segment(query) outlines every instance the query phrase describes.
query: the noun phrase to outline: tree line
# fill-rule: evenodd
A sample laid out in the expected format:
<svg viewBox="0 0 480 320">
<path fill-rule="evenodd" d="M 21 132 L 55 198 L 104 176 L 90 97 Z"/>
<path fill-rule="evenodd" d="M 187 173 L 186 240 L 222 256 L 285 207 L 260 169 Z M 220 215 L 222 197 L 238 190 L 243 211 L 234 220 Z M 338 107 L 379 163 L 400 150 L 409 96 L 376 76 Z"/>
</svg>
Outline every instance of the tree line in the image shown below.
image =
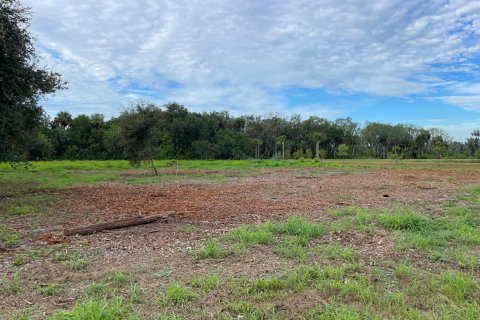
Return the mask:
<svg viewBox="0 0 480 320">
<path fill-rule="evenodd" d="M 348 118 L 331 121 L 315 116 L 302 120 L 298 114 L 287 118 L 276 115 L 258 116 L 253 115 L 239 116 L 232 116 L 227 111 L 204 113 L 192 112 L 180 104 L 170 103 L 160 107 L 153 104 L 140 102 L 118 116 L 108 120 L 101 114 L 71 116 L 67 111 L 59 112 L 53 119 L 44 119 L 38 129 L 36 134 L 25 147 L 24 159 L 33 160 L 46 160 L 57 159 L 80 160 L 127 159 L 134 163 L 138 163 L 143 160 L 162 159 L 218 159 L 275 158 L 280 159 L 319 158 L 412 158 L 416 159 L 429 158 L 465 158 L 480 157 L 480 130 L 475 130 L 465 142 L 452 141 L 440 129 L 428 129 L 406 124 L 393 125 L 376 122 L 369 122 L 362 126 Z"/>
</svg>

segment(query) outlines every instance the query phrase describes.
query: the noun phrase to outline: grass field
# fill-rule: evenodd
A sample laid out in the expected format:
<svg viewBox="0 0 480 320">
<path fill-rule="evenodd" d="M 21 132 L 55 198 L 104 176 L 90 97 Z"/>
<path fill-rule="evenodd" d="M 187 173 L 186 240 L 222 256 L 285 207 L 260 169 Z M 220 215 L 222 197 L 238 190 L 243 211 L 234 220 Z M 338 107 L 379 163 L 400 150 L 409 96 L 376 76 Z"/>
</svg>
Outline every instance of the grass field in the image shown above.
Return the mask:
<svg viewBox="0 0 480 320">
<path fill-rule="evenodd" d="M 27 171 L 0 165 L 0 319 L 351 319 L 480 319 L 480 163 L 470 161 L 393 161 L 363 160 L 328 161 L 296 160 L 192 161 L 180 160 L 178 169 L 168 165 L 168 161 L 156 161 L 161 173 L 155 178 L 147 166 L 132 168 L 124 161 L 37 162 Z M 62 230 L 73 225 L 111 219 L 115 213 L 151 213 L 168 205 L 179 214 L 179 218 L 167 224 L 153 224 L 79 237 L 62 237 Z"/>
</svg>

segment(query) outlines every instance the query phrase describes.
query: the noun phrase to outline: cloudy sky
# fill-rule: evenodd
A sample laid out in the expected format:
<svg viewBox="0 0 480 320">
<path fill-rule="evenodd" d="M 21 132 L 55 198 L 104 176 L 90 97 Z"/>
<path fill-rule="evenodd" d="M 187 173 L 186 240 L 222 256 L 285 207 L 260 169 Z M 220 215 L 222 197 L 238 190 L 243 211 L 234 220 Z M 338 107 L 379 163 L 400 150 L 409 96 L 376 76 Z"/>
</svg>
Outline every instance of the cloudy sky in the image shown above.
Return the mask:
<svg viewBox="0 0 480 320">
<path fill-rule="evenodd" d="M 118 115 L 129 102 L 139 98 L 160 104 L 176 101 L 193 111 L 229 110 L 233 115 L 278 113 L 287 116 L 297 113 L 303 116 L 316 115 L 330 119 L 349 117 L 358 122 L 377 121 L 443 128 L 452 138 L 463 139 L 474 129 L 480 128 L 480 1 L 466 0 L 372 0 L 284 0 L 280 1 L 260 0 L 187 0 L 90 0 L 76 1 L 54 0 L 28 0 L 21 2 L 32 8 L 33 17 L 31 30 L 38 38 L 36 45 L 45 65 L 62 74 L 70 87 L 43 102 L 48 114 L 53 115 L 62 110 L 77 114 L 102 113 L 109 117 Z"/>
</svg>

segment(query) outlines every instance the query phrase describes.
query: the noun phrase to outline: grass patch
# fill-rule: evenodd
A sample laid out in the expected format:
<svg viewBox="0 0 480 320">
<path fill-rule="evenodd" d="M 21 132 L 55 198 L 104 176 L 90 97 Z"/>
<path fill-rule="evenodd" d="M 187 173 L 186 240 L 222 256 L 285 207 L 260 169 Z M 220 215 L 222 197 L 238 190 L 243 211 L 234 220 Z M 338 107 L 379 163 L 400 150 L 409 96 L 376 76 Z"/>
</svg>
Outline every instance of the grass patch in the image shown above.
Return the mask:
<svg viewBox="0 0 480 320">
<path fill-rule="evenodd" d="M 194 251 L 193 253 L 195 257 L 199 259 L 218 258 L 223 258 L 232 254 L 232 251 L 229 250 L 224 248 L 218 244 L 215 240 L 210 239 L 204 247 Z"/>
<path fill-rule="evenodd" d="M 54 296 L 59 294 L 62 292 L 62 288 L 60 285 L 53 283 L 48 283 L 47 285 L 41 286 L 37 288 L 37 293 L 44 296 Z"/>
<path fill-rule="evenodd" d="M 10 294 L 15 294 L 19 292 L 20 290 L 20 279 L 19 274 L 20 273 L 16 272 L 10 276 L 6 275 L 0 280 L 1 285 L 5 291 L 6 292 Z"/>
<path fill-rule="evenodd" d="M 29 205 L 25 205 L 23 206 L 13 206 L 6 209 L 6 215 L 9 216 L 16 216 L 33 215 L 38 213 L 37 209 L 34 207 Z"/>
<path fill-rule="evenodd" d="M 191 287 L 200 289 L 204 292 L 208 292 L 214 289 L 218 289 L 222 285 L 222 281 L 220 277 L 218 275 L 214 274 L 208 274 L 210 275 L 200 276 L 194 276 L 190 281 L 190 285 Z"/>
<path fill-rule="evenodd" d="M 155 276 L 159 277 L 160 278 L 169 277 L 173 274 L 174 270 L 172 269 L 165 269 L 160 271 L 156 273 L 155 272 Z"/>
<path fill-rule="evenodd" d="M 478 267 L 480 259 L 468 252 L 480 246 L 480 209 L 474 205 L 466 206 L 458 206 L 450 202 L 447 215 L 431 217 L 415 212 L 412 208 L 402 207 L 392 211 L 378 211 L 355 207 L 343 208 L 329 211 L 329 215 L 337 219 L 330 225 L 329 230 L 336 230 L 355 229 L 362 232 L 370 233 L 381 227 L 393 230 L 397 246 L 401 250 L 412 248 L 427 252 L 430 259 L 434 261 L 455 261 L 460 264 L 472 268 Z"/>
<path fill-rule="evenodd" d="M 241 245 L 245 247 L 251 247 L 260 244 L 271 244 L 274 240 L 274 236 L 270 222 L 259 226 L 242 226 L 236 229 L 229 234 L 229 238 L 235 241 Z"/>
<path fill-rule="evenodd" d="M 333 244 L 330 244 L 326 245 L 322 245 L 317 248 L 317 252 L 319 253 L 325 258 L 329 260 L 343 259 L 351 262 L 356 261 L 358 257 L 354 250 L 352 248 L 340 246 L 340 245 Z"/>
<path fill-rule="evenodd" d="M 24 265 L 25 264 L 25 260 L 23 256 L 19 255 L 16 255 L 13 262 L 13 266 L 17 267 L 20 266 Z"/>
<path fill-rule="evenodd" d="M 20 193 L 18 194 L 14 194 L 4 202 L 5 203 L 0 204 L 0 211 L 5 211 L 5 216 L 9 217 L 22 216 L 27 216 L 36 215 L 48 212 L 48 206 L 54 197 L 47 195 L 35 193 Z"/>
<path fill-rule="evenodd" d="M 95 319 L 102 320 L 127 319 L 131 320 L 140 318 L 133 310 L 132 306 L 121 298 L 110 300 L 97 300 L 91 298 L 85 302 L 78 304 L 70 311 L 61 311 L 57 312 L 47 319 L 52 320 L 91 320 Z"/>
<path fill-rule="evenodd" d="M 14 230 L 7 227 L 1 227 L 0 225 L 0 242 L 7 245 L 14 245 L 18 243 L 20 241 L 21 237 L 20 233 Z"/>
<path fill-rule="evenodd" d="M 141 288 L 138 287 L 132 288 L 135 284 L 135 281 L 132 275 L 118 271 L 112 271 L 107 273 L 101 278 L 91 283 L 84 291 L 86 296 L 98 299 L 103 299 L 112 298 L 116 296 L 121 296 L 125 298 L 128 296 L 131 299 L 136 300 L 140 294 Z M 137 297 L 131 297 L 136 295 Z"/>
<path fill-rule="evenodd" d="M 78 271 L 83 270 L 87 268 L 87 266 L 91 264 L 92 260 L 91 258 L 84 254 L 76 253 L 69 257 L 68 266 L 69 264 L 70 269 L 74 271 Z"/>
<path fill-rule="evenodd" d="M 396 265 L 394 270 L 395 274 L 398 278 L 406 279 L 412 276 L 414 271 L 414 268 L 412 264 L 408 262 L 401 262 Z"/>
<path fill-rule="evenodd" d="M 287 258 L 294 259 L 299 259 L 303 261 L 306 259 L 308 251 L 307 248 L 309 240 L 301 236 L 295 237 L 284 240 L 281 244 L 276 247 L 276 252 L 283 256 Z"/>
<path fill-rule="evenodd" d="M 167 306 L 178 305 L 183 305 L 196 299 L 198 295 L 194 291 L 189 288 L 182 285 L 179 283 L 175 282 L 168 285 L 165 291 L 162 295 L 160 299 L 160 303 Z"/>
<path fill-rule="evenodd" d="M 286 221 L 273 224 L 273 229 L 275 233 L 280 234 L 285 234 L 303 237 L 304 238 L 309 239 L 321 236 L 324 232 L 324 226 L 318 223 L 312 222 L 307 219 L 300 216 L 290 216 Z"/>
<path fill-rule="evenodd" d="M 382 226 L 388 229 L 399 230 L 414 230 L 418 231 L 425 230 L 430 230 L 434 228 L 434 221 L 430 218 L 424 215 L 416 213 L 411 209 L 407 207 L 404 207 L 392 212 L 386 212 L 378 214 L 378 220 Z"/>
</svg>

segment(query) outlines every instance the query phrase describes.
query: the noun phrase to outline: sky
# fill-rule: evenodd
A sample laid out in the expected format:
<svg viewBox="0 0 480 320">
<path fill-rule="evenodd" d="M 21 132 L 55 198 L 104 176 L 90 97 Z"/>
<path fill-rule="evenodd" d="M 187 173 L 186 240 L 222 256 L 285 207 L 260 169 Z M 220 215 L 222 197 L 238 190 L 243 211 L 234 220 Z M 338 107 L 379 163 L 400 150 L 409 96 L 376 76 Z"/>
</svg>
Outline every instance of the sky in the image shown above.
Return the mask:
<svg viewBox="0 0 480 320">
<path fill-rule="evenodd" d="M 475 129 L 480 129 L 480 0 L 375 0 L 281 0 L 201 0 L 23 0 L 23 4 L 32 8 L 32 21 L 30 31 L 38 38 L 35 44 L 42 65 L 62 74 L 69 88 L 47 98 L 42 104 L 50 117 L 64 110 L 74 115 L 102 113 L 108 118 L 119 115 L 129 104 L 140 99 L 160 105 L 175 101 L 196 112 L 226 110 L 236 116 L 251 114 L 262 115 L 273 113 L 285 116 L 299 114 L 304 118 L 314 115 L 332 120 L 349 117 L 360 123 L 377 121 L 391 124 L 404 123 L 443 129 L 453 139 L 463 141 Z"/>
</svg>

